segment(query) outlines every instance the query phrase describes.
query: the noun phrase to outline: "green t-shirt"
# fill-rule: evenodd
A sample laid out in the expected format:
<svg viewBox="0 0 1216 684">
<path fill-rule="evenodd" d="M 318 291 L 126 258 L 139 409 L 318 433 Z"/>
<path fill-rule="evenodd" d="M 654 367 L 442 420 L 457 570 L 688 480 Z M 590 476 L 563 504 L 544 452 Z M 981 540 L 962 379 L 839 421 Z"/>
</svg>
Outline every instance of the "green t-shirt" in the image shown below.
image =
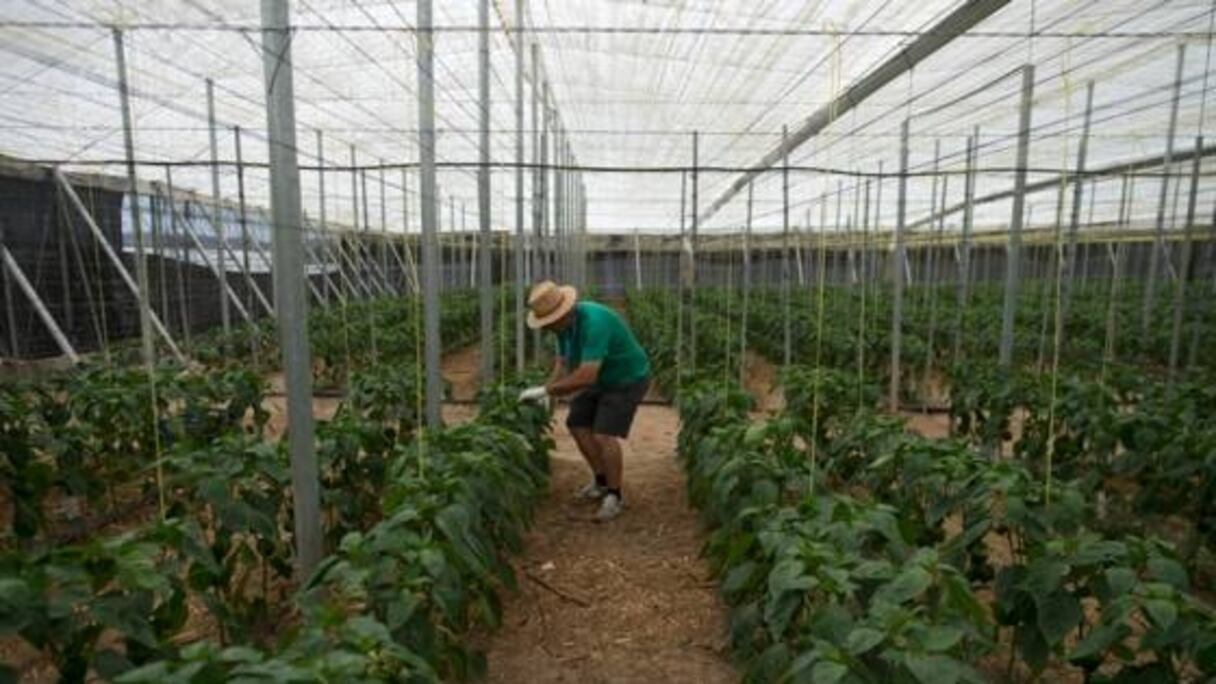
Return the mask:
<svg viewBox="0 0 1216 684">
<path fill-rule="evenodd" d="M 609 307 L 590 301 L 579 301 L 575 307 L 575 317 L 573 325 L 558 334 L 557 352 L 570 371 L 582 363 L 600 361 L 600 368 L 596 386 L 605 387 L 616 387 L 641 381 L 650 375 L 650 363 L 645 352 L 620 315 Z"/>
</svg>

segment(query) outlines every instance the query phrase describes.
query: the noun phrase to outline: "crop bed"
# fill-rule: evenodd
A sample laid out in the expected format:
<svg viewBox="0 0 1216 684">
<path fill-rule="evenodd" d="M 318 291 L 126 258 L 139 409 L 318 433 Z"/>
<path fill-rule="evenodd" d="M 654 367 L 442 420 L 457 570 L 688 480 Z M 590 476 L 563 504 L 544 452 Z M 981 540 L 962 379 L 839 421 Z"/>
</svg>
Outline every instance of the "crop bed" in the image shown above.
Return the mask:
<svg viewBox="0 0 1216 684">
<path fill-rule="evenodd" d="M 265 439 L 267 384 L 247 363 L 250 340 L 268 340 L 258 358 L 273 358 L 273 337 L 240 328 L 231 339 L 216 340 L 214 364 L 199 369 L 157 368 L 154 384 L 139 368 L 93 366 L 33 384 L 6 383 L 0 390 L 0 478 L 8 510 L 0 566 L 0 634 L 10 645 L 22 641 L 37 661 L 0 665 L 0 681 L 13 681 L 31 666 L 60 681 L 205 682 L 235 680 L 432 682 L 474 676 L 484 667 L 482 657 L 464 644 L 463 636 L 472 626 L 498 623 L 498 592 L 515 582 L 504 554 L 516 549 L 547 481 L 549 416 L 543 408 L 516 403 L 517 383 L 484 388 L 473 422 L 436 431 L 420 428 L 414 306 L 400 301 L 366 303 L 317 313 L 313 324 L 324 331 L 330 316 L 377 317 L 376 348 L 366 336 L 334 334 L 315 339 L 317 381 L 344 384 L 346 394 L 332 420 L 319 422 L 316 433 L 328 556 L 309 578 L 294 578 L 289 461 L 285 443 Z M 444 302 L 449 345 L 464 345 L 475 335 L 476 308 L 468 295 L 455 295 Z M 163 491 L 164 517 L 155 515 Z"/>
<path fill-rule="evenodd" d="M 909 433 L 901 419 L 879 412 L 879 397 L 887 379 L 886 332 L 879 316 L 861 328 L 860 297 L 825 292 L 824 317 L 810 296 L 796 301 L 794 364 L 783 372 L 784 410 L 755 421 L 750 398 L 735 384 L 741 355 L 739 293 L 697 293 L 696 370 L 668 376 L 664 389 L 677 395 L 681 418 L 680 448 L 691 499 L 714 531 L 705 551 L 732 611 L 732 643 L 749 681 L 863 682 L 1048 681 L 1133 682 L 1206 681 L 1216 673 L 1216 615 L 1204 598 L 1211 566 L 1216 494 L 1216 423 L 1202 407 L 1216 404 L 1202 367 L 1169 384 L 1148 346 L 1128 349 L 1132 363 L 1100 364 L 1085 347 L 1072 352 L 1088 358 L 1054 374 L 1036 364 L 1034 345 L 1022 344 L 1011 372 L 981 358 L 987 337 L 966 338 L 957 357 L 948 343 L 934 348 L 950 394 L 951 438 L 937 441 Z M 676 331 L 678 300 L 666 292 L 633 293 L 629 309 L 642 336 L 674 367 Z M 783 305 L 778 293 L 751 294 L 748 344 L 778 363 L 783 355 Z M 978 329 L 990 330 L 994 302 L 967 313 Z"/>
</svg>

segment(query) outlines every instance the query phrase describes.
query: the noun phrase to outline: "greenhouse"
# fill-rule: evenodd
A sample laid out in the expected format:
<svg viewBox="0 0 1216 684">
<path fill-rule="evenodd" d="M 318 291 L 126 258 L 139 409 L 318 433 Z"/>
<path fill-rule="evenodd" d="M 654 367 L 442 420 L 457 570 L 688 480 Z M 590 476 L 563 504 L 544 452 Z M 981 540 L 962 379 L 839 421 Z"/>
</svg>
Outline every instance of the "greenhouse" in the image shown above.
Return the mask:
<svg viewBox="0 0 1216 684">
<path fill-rule="evenodd" d="M 966 682 L 1164 683 L 1216 681 L 1216 144 L 1208 133 L 1216 0 L 260 0 L 5 0 L 0 14 L 0 682 L 351 682 L 952 684 Z"/>
</svg>

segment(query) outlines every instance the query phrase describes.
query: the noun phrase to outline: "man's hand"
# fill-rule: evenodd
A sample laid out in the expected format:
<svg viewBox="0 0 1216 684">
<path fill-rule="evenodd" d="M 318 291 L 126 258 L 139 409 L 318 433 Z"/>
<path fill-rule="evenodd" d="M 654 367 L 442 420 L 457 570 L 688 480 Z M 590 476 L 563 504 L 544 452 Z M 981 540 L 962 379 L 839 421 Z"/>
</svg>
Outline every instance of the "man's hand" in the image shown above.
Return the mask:
<svg viewBox="0 0 1216 684">
<path fill-rule="evenodd" d="M 528 401 L 540 401 L 546 399 L 548 396 L 548 392 L 545 386 L 534 386 L 523 390 L 519 396 L 519 401 L 523 402 Z"/>
</svg>

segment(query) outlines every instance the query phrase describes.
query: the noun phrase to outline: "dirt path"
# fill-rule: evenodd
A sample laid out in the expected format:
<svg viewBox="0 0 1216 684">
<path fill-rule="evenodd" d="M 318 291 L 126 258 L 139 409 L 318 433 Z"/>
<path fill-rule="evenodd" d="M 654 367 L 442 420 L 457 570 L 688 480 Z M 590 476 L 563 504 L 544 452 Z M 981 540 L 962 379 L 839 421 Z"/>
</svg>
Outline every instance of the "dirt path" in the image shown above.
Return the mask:
<svg viewBox="0 0 1216 684">
<path fill-rule="evenodd" d="M 441 375 L 446 382 L 450 383 L 451 389 L 450 396 L 452 400 L 464 402 L 476 399 L 479 381 L 481 358 L 480 343 L 475 343 L 466 347 L 444 355 L 441 364 Z"/>
<path fill-rule="evenodd" d="M 503 626 L 487 639 L 488 682 L 509 684 L 675 682 L 723 683 L 739 681 L 727 660 L 726 611 L 698 553 L 705 537 L 684 497 L 684 480 L 673 454 L 678 418 L 669 407 L 642 406 L 625 455 L 625 514 L 609 524 L 593 523 L 594 505 L 573 503 L 571 494 L 589 475 L 565 428 L 558 427 L 550 496 L 540 508 L 524 554 L 516 562 L 521 592 L 506 598 Z M 559 409 L 555 424 L 561 425 L 566 412 Z"/>
</svg>

